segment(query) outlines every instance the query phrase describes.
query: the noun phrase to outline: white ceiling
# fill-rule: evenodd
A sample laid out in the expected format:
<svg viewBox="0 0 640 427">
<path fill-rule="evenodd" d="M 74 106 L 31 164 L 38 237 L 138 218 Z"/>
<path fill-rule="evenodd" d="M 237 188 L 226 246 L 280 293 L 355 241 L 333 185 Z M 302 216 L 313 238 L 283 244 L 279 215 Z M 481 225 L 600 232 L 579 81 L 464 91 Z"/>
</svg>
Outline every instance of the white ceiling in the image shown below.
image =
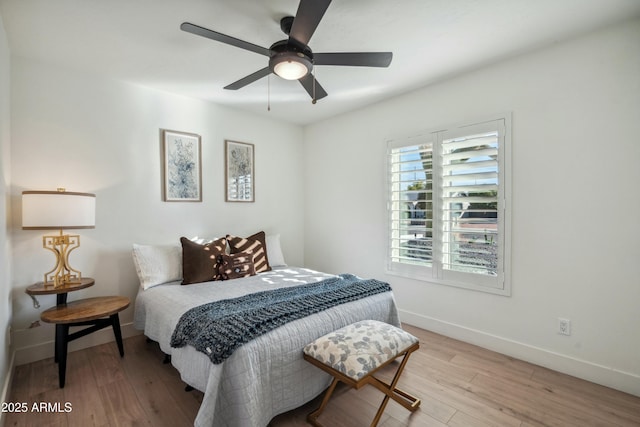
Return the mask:
<svg viewBox="0 0 640 427">
<path fill-rule="evenodd" d="M 379 101 L 478 67 L 636 16 L 640 16 L 640 0 L 333 0 L 309 44 L 314 52 L 367 51 L 391 51 L 394 55 L 390 68 L 318 66 L 313 72 L 329 95 L 314 105 L 298 82 L 282 80 L 272 75 L 237 91 L 222 90 L 225 86 L 267 65 L 267 57 L 180 31 L 180 23 L 187 21 L 268 48 L 273 42 L 286 38 L 279 28 L 280 17 L 295 14 L 299 0 L 0 0 L 0 11 L 13 55 L 45 61 L 191 97 L 199 98 L 299 124 L 308 124 Z M 270 92 L 271 111 L 267 112 L 268 88 Z"/>
</svg>

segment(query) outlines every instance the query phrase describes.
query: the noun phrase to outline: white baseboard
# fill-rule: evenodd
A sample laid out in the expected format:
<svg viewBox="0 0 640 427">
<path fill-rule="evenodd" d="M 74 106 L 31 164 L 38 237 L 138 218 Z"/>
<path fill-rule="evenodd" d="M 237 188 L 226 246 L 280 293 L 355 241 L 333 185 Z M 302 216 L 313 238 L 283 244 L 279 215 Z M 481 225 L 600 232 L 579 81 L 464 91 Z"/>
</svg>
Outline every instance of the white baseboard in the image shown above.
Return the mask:
<svg viewBox="0 0 640 427">
<path fill-rule="evenodd" d="M 55 328 L 48 328 L 51 330 L 48 339 L 33 345 L 26 345 L 15 349 L 15 365 L 17 366 L 45 359 L 54 356 L 55 332 Z M 103 344 L 110 342 L 115 341 L 112 327 L 108 327 L 69 343 L 68 350 L 70 352 Z M 134 328 L 132 323 L 121 324 L 122 339 L 141 334 L 142 332 Z"/>
<path fill-rule="evenodd" d="M 640 396 L 640 376 L 569 356 L 483 332 L 404 310 L 400 310 L 402 322 L 472 344 L 541 366 L 595 383 L 638 396 Z"/>
</svg>

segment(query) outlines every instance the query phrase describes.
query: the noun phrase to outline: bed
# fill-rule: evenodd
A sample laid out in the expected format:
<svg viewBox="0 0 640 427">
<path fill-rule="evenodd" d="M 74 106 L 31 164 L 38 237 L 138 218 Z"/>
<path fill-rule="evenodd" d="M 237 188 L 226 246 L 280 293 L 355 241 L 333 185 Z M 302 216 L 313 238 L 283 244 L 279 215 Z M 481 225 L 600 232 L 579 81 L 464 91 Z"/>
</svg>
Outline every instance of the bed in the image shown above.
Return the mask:
<svg viewBox="0 0 640 427">
<path fill-rule="evenodd" d="M 163 352 L 171 356 L 171 362 L 186 383 L 205 394 L 194 424 L 199 427 L 232 426 L 265 427 L 274 416 L 298 407 L 318 396 L 329 384 L 331 377 L 303 360 L 301 348 L 318 337 L 359 320 L 374 319 L 400 327 L 399 316 L 392 292 L 385 292 L 336 306 L 288 323 L 254 339 L 240 347 L 222 363 L 213 364 L 208 357 L 191 346 L 177 348 L 171 347 L 171 337 L 181 316 L 190 309 L 208 302 L 232 298 L 263 291 L 322 281 L 336 276 L 304 268 L 280 266 L 253 276 L 229 280 L 197 283 L 184 286 L 177 280 L 140 290 L 136 299 L 134 325 L 149 338 L 158 342 Z"/>
</svg>

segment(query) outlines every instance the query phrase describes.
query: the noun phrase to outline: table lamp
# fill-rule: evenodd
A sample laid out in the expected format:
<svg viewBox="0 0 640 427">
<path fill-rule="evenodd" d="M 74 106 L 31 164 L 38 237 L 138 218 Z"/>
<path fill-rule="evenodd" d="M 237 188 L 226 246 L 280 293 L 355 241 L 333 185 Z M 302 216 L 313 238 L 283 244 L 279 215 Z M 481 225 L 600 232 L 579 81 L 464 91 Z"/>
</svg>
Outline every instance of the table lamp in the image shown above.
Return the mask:
<svg viewBox="0 0 640 427">
<path fill-rule="evenodd" d="M 43 235 L 43 247 L 53 252 L 56 257 L 56 265 L 52 270 L 44 274 L 44 286 L 51 285 L 56 288 L 81 281 L 81 272 L 71 267 L 68 258 L 70 252 L 80 246 L 80 235 L 63 234 L 64 229 L 86 229 L 95 228 L 95 194 L 72 192 L 67 192 L 64 188 L 60 188 L 56 191 L 22 191 L 22 228 L 26 230 L 60 230 L 59 235 Z"/>
</svg>

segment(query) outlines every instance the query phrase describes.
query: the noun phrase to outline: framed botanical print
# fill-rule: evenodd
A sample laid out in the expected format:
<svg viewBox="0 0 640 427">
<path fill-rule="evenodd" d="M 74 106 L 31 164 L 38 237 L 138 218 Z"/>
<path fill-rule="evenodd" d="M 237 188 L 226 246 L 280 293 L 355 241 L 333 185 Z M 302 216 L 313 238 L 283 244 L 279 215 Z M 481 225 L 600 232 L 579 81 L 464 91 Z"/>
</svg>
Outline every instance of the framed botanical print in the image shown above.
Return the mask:
<svg viewBox="0 0 640 427">
<path fill-rule="evenodd" d="M 255 183 L 254 160 L 254 144 L 225 140 L 225 179 L 226 189 L 225 193 L 227 202 L 254 202 L 255 198 Z"/>
<path fill-rule="evenodd" d="M 163 156 L 163 200 L 170 202 L 202 202 L 201 145 L 201 135 L 190 133 L 161 129 L 161 137 Z"/>
</svg>

